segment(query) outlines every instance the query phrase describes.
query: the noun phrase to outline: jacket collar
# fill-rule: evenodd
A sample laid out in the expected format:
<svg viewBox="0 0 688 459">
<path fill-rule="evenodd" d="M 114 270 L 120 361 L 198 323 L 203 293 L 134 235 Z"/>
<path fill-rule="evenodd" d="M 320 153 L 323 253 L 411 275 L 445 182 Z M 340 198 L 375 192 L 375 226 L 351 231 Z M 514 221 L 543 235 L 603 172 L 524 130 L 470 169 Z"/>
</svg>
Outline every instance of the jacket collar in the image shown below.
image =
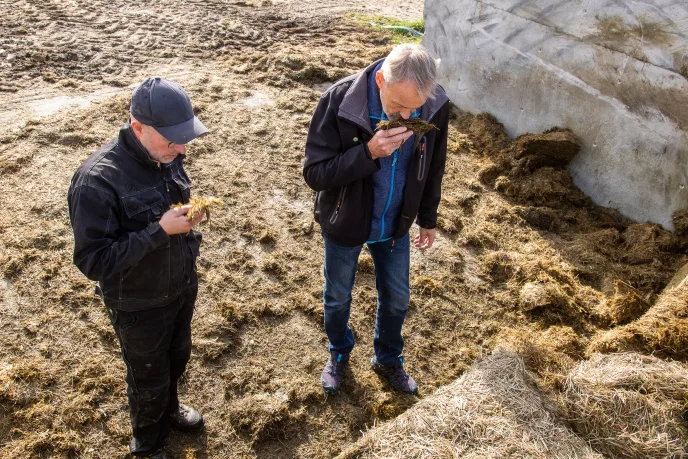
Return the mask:
<svg viewBox="0 0 688 459">
<path fill-rule="evenodd" d="M 159 168 L 159 163 L 153 159 L 143 145 L 138 140 L 132 130 L 129 122 L 120 129 L 118 141 L 124 148 L 127 153 L 139 162 L 150 167 Z"/>
<path fill-rule="evenodd" d="M 368 104 L 368 77 L 370 74 L 384 58 L 376 61 L 371 64 L 364 70 L 360 73 L 351 77 L 354 81 L 346 92 L 338 111 L 338 116 L 354 123 L 364 129 L 372 135 L 373 132 L 370 126 Z M 421 113 L 420 118 L 426 121 L 430 120 L 449 99 L 441 86 L 436 85 L 434 99 L 428 99 L 425 104 L 421 107 Z"/>
</svg>

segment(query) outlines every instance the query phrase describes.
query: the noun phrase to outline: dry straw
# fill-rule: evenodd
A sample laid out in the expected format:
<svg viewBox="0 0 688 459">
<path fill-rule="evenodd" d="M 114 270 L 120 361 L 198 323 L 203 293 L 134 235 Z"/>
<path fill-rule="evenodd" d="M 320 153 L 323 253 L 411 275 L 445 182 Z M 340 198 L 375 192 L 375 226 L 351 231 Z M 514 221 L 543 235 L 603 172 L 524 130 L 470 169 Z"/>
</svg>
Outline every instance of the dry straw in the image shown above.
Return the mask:
<svg viewBox="0 0 688 459">
<path fill-rule="evenodd" d="M 688 403 L 688 365 L 677 362 L 667 362 L 654 357 L 631 353 L 605 355 L 596 354 L 590 360 L 579 363 L 570 373 L 565 383 L 563 399 L 569 414 L 569 420 L 577 431 L 598 451 L 611 457 L 637 458 L 688 457 L 688 435 L 683 417 Z"/>
<path fill-rule="evenodd" d="M 554 404 L 542 394 L 526 370 L 522 359 L 514 353 L 503 351 L 498 352 L 478 363 L 459 379 L 426 398 L 394 420 L 370 429 L 357 443 L 340 454 L 339 459 L 370 458 L 503 458 L 550 458 L 563 457 L 594 458 L 601 457 L 562 423 Z"/>
</svg>

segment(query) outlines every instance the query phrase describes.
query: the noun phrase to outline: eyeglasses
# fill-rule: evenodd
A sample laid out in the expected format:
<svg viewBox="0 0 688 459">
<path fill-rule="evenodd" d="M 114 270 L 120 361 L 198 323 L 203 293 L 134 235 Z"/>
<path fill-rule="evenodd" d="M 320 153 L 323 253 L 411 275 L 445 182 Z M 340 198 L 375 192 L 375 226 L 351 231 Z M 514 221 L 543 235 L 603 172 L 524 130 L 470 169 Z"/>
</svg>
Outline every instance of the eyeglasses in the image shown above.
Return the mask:
<svg viewBox="0 0 688 459">
<path fill-rule="evenodd" d="M 168 141 L 168 148 L 173 148 L 178 145 L 180 146 L 184 146 L 187 144 L 185 143 L 181 144 L 172 142 L 173 141 Z M 165 140 L 167 140 L 166 138 Z"/>
</svg>

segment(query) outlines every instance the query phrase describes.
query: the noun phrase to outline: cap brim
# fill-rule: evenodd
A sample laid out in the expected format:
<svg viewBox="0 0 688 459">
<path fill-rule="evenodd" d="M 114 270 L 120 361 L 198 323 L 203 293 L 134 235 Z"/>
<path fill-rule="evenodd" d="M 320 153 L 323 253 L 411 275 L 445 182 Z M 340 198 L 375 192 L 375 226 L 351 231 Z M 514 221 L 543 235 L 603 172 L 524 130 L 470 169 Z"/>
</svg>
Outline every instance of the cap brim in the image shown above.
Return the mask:
<svg viewBox="0 0 688 459">
<path fill-rule="evenodd" d="M 186 121 L 176 125 L 163 127 L 154 127 L 155 130 L 171 142 L 178 144 L 185 144 L 198 137 L 208 132 L 208 130 L 204 124 L 195 116 L 194 117 Z"/>
</svg>

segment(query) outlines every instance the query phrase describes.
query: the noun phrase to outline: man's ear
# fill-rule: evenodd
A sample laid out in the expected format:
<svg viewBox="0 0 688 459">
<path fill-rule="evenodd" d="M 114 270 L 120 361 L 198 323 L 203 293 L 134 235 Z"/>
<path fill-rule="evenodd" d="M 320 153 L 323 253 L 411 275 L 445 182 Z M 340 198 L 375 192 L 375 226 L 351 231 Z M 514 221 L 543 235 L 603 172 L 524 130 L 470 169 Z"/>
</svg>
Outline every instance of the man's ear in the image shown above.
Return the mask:
<svg viewBox="0 0 688 459">
<path fill-rule="evenodd" d="M 378 70 L 376 73 L 375 78 L 378 88 L 381 88 L 384 83 L 385 82 L 384 77 L 382 70 Z"/>
<path fill-rule="evenodd" d="M 143 124 L 139 121 L 133 118 L 130 118 L 130 124 L 135 134 L 139 137 L 142 135 L 143 128 Z"/>
</svg>

